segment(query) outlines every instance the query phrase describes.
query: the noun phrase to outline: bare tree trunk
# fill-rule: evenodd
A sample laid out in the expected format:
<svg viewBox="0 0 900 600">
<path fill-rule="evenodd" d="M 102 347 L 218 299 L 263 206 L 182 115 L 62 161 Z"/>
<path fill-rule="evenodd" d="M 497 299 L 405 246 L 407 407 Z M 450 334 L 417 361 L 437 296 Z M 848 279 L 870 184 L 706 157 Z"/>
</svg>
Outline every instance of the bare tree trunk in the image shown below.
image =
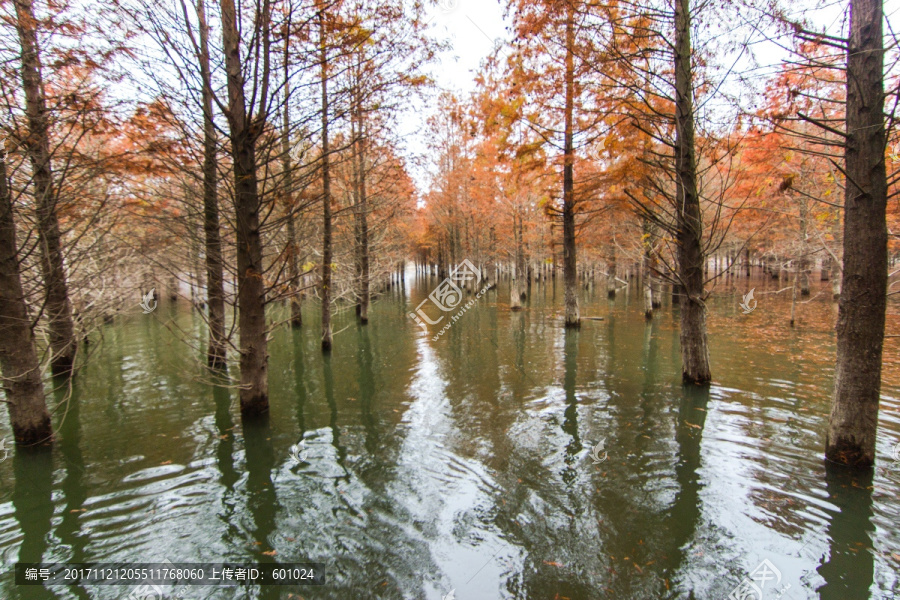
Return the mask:
<svg viewBox="0 0 900 600">
<path fill-rule="evenodd" d="M 323 204 L 323 256 L 321 289 L 322 301 L 322 350 L 326 352 L 331 351 L 332 345 L 331 302 L 332 268 L 332 240 L 331 183 L 329 147 L 328 82 L 328 70 L 327 47 L 324 7 L 319 7 L 319 33 L 321 81 L 322 166 Z"/>
<path fill-rule="evenodd" d="M 370 300 L 369 262 L 367 202 L 365 139 L 365 125 L 362 111 L 361 100 L 357 100 L 357 133 L 359 137 L 357 141 L 358 181 L 358 200 L 357 209 L 359 234 L 358 239 L 359 280 L 359 316 L 361 324 L 368 324 L 368 311 Z"/>
<path fill-rule="evenodd" d="M 301 292 L 299 288 L 299 270 L 294 209 L 293 170 L 290 140 L 290 113 L 289 109 L 290 91 L 290 85 L 288 67 L 288 51 L 289 45 L 285 45 L 284 62 L 284 103 L 282 115 L 282 162 L 284 193 L 284 205 L 286 213 L 286 220 L 287 232 L 286 255 L 288 275 L 288 290 L 290 299 L 291 313 L 290 323 L 293 328 L 298 328 L 302 327 Z"/>
<path fill-rule="evenodd" d="M 213 95 L 211 84 L 209 42 L 209 29 L 205 7 L 206 0 L 197 0 L 197 10 L 199 26 L 200 54 L 199 58 L 203 88 L 202 97 L 204 116 L 203 200 L 204 210 L 204 224 L 209 332 L 207 359 L 209 367 L 215 369 L 224 369 L 227 365 L 225 334 L 225 309 L 223 279 L 223 264 L 219 218 L 217 188 L 217 155 L 215 125 L 213 118 Z"/>
<path fill-rule="evenodd" d="M 41 69 L 41 65 L 32 0 L 15 0 L 18 34 L 21 47 L 22 75 L 29 134 L 25 145 L 32 167 L 41 260 L 41 269 L 46 292 L 45 312 L 49 322 L 51 354 L 51 369 L 54 375 L 71 374 L 77 345 L 75 337 L 71 303 L 69 298 L 62 249 L 51 163 L 49 129 Z"/>
<path fill-rule="evenodd" d="M 683 288 L 680 298 L 681 328 L 680 336 L 684 383 L 705 384 L 711 381 L 706 324 L 706 309 L 704 299 L 704 254 L 702 244 L 702 225 L 697 183 L 694 136 L 693 93 L 691 57 L 692 53 L 690 33 L 691 21 L 690 0 L 675 0 L 675 45 L 674 49 L 676 130 L 675 146 L 678 261 L 678 275 Z"/>
<path fill-rule="evenodd" d="M 792 283 L 792 298 L 790 314 L 790 326 L 793 327 L 795 326 L 796 309 L 798 293 L 800 282 L 801 269 L 798 267 L 795 271 Z"/>
<path fill-rule="evenodd" d="M 616 298 L 617 284 L 616 278 L 617 274 L 617 267 L 615 241 L 611 241 L 610 246 L 607 251 L 607 294 L 608 298 Z"/>
<path fill-rule="evenodd" d="M 875 443 L 879 405 L 887 287 L 887 232 L 886 219 L 887 181 L 884 154 L 885 142 L 883 62 L 883 6 L 881 0 L 851 0 L 850 35 L 848 44 L 845 165 L 846 173 L 843 255 L 843 291 L 839 304 L 834 395 L 825 451 L 828 460 L 857 467 L 872 466 L 875 459 Z"/>
<path fill-rule="evenodd" d="M 655 305 L 654 298 L 654 287 L 653 256 L 652 256 L 654 241 L 653 226 L 646 218 L 643 222 L 643 236 L 644 240 L 643 244 L 642 263 L 642 283 L 644 290 L 644 312 L 646 321 L 652 320 Z"/>
<path fill-rule="evenodd" d="M 574 45 L 575 41 L 574 24 L 574 11 L 571 3 L 567 3 L 566 34 L 565 97 L 564 165 L 563 188 L 563 244 L 564 266 L 565 308 L 565 327 L 580 327 L 580 317 L 577 294 L 577 267 L 575 234 L 574 159 L 573 131 L 574 97 L 575 76 L 574 71 Z"/>
<path fill-rule="evenodd" d="M 801 234 L 801 255 L 798 262 L 800 295 L 805 296 L 810 296 L 810 251 L 808 225 L 808 208 L 805 199 L 800 199 L 800 208 L 801 216 L 800 220 Z"/>
<path fill-rule="evenodd" d="M 842 263 L 836 260 L 831 260 L 831 273 L 832 295 L 834 300 L 839 299 L 841 295 L 842 279 Z M 841 218 L 841 211 L 838 211 L 838 216 L 834 224 L 832 232 L 836 244 L 839 248 L 843 246 L 843 230 Z"/>
<path fill-rule="evenodd" d="M 256 143 L 261 127 L 247 114 L 240 48 L 240 37 L 234 0 L 221 0 L 223 39 L 229 101 L 227 115 L 229 123 L 234 179 L 237 261 L 241 383 L 240 392 L 242 416 L 254 416 L 268 411 L 267 344 L 261 237 L 260 239 L 260 203 L 257 174 Z M 264 15 L 261 31 L 269 25 Z"/>
<path fill-rule="evenodd" d="M 0 144 L 0 367 L 13 433 L 17 443 L 28 445 L 50 440 L 52 436 L 50 416 L 46 405 L 41 375 L 41 367 L 37 354 L 21 281 L 15 225 L 5 162 L 5 148 Z"/>
<path fill-rule="evenodd" d="M 522 302 L 524 294 L 523 284 L 525 276 L 525 260 L 523 244 L 523 235 L 524 237 L 522 218 L 517 207 L 513 219 L 513 224 L 515 243 L 515 277 L 510 284 L 510 309 L 514 311 L 522 310 L 523 306 Z"/>
</svg>

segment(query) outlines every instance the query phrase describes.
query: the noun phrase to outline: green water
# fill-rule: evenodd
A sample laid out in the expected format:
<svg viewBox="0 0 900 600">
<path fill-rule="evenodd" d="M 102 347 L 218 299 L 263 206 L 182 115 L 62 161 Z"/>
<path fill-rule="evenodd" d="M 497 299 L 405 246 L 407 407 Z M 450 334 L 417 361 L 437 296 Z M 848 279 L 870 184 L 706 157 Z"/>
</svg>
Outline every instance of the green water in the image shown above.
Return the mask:
<svg viewBox="0 0 900 600">
<path fill-rule="evenodd" d="M 19 453 L 0 463 L 0 598 L 128 598 L 129 587 L 16 587 L 10 571 L 15 562 L 322 562 L 326 567 L 326 587 L 189 588 L 176 591 L 184 598 L 439 599 L 453 589 L 458 600 L 724 598 L 765 559 L 779 571 L 780 582 L 767 582 L 764 599 L 886 599 L 900 596 L 900 466 L 891 455 L 900 438 L 900 370 L 896 338 L 887 341 L 877 469 L 855 476 L 824 467 L 822 450 L 831 394 L 835 306 L 822 294 L 801 307 L 798 328 L 788 328 L 789 300 L 757 291 L 758 309 L 746 316 L 738 309 L 739 295 L 718 295 L 710 304 L 710 337 L 715 384 L 706 392 L 681 387 L 677 315 L 668 301 L 649 325 L 644 321 L 636 288 L 609 301 L 604 293 L 583 290 L 582 315 L 606 317 L 568 333 L 561 327 L 562 290 L 535 284 L 525 312 L 509 313 L 507 285 L 481 299 L 435 342 L 406 317 L 438 281 L 407 281 L 407 289 L 388 291 L 372 308 L 370 325 L 359 328 L 349 310 L 337 316 L 333 355 L 322 358 L 314 304 L 306 306 L 304 330 L 275 329 L 270 345 L 270 419 L 242 425 L 235 391 L 213 387 L 201 368 L 202 351 L 179 340 L 204 339 L 202 320 L 185 307 L 167 306 L 108 325 L 92 342 L 90 361 L 74 383 L 69 404 L 54 415 L 59 437 L 51 452 Z M 306 461 L 293 461 L 289 448 L 304 439 Z M 590 450 L 603 439 L 606 460 L 594 465 Z M 897 303 L 890 305 L 889 331 L 900 331 Z M 10 438 L 6 411 L 2 411 L 0 437 Z"/>
</svg>

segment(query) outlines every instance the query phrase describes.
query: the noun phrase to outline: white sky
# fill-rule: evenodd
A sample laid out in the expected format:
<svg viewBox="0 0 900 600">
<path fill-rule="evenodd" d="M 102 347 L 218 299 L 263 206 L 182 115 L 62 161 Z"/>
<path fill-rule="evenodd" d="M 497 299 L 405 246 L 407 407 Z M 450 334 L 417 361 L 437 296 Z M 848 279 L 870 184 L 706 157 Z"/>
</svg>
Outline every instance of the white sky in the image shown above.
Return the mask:
<svg viewBox="0 0 900 600">
<path fill-rule="evenodd" d="M 501 0 L 440 0 L 439 5 L 431 8 L 429 14 L 433 37 L 451 42 L 452 48 L 441 56 L 439 62 L 430 70 L 440 90 L 453 92 L 462 99 L 475 90 L 474 79 L 481 63 L 492 51 L 497 40 L 509 40 Z M 421 191 L 428 190 L 429 178 L 427 171 L 426 119 L 434 112 L 438 93 L 430 94 L 426 100 L 411 109 L 400 124 L 408 156 L 420 158 L 417 162 L 411 161 L 409 167 L 411 175 Z"/>
<path fill-rule="evenodd" d="M 474 78 L 482 61 L 490 54 L 499 40 L 509 40 L 508 22 L 503 15 L 505 0 L 438 0 L 438 5 L 431 8 L 429 13 L 433 36 L 450 41 L 452 49 L 441 56 L 432 73 L 440 90 L 454 91 L 463 101 L 474 89 Z M 426 191 L 429 181 L 425 123 L 436 107 L 437 93 L 412 107 L 400 124 L 401 134 L 405 142 L 407 155 L 418 159 L 410 162 L 410 171 L 420 190 Z M 807 11 L 813 29 L 823 28 L 832 35 L 839 35 L 848 0 L 789 0 L 784 3 L 793 17 Z M 761 84 L 779 69 L 779 64 L 789 54 L 771 42 L 761 42 L 762 35 L 758 32 L 747 39 L 755 41 L 754 50 L 759 64 L 753 72 Z M 885 33 L 889 34 L 900 13 L 900 0 L 884 0 L 884 11 L 888 24 Z M 713 26 L 725 30 L 732 29 L 735 23 L 717 23 Z M 742 71 L 748 67 L 746 60 L 740 60 L 736 71 Z M 758 17 L 747 13 L 744 18 L 748 24 Z M 790 46 L 790 41 L 783 37 L 780 43 Z"/>
</svg>

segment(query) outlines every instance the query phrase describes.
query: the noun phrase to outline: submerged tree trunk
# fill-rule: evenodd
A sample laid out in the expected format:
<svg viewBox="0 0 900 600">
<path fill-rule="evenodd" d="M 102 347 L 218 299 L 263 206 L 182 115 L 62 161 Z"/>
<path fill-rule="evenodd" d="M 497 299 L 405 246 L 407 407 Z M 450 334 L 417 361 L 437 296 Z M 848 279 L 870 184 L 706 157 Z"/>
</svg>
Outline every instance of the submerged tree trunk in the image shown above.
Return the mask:
<svg viewBox="0 0 900 600">
<path fill-rule="evenodd" d="M 831 260 L 831 275 L 830 275 L 832 291 L 832 296 L 835 301 L 841 297 L 842 274 L 842 266 L 841 261 L 835 260 Z M 843 224 L 841 218 L 841 211 L 838 211 L 837 216 L 833 225 L 832 231 L 836 247 L 843 247 Z"/>
<path fill-rule="evenodd" d="M 40 367 L 21 281 L 14 217 L 7 177 L 4 146 L 0 145 L 0 366 L 9 414 L 15 440 L 20 444 L 34 444 L 50 439 L 52 435 L 50 416 L 46 405 Z"/>
<path fill-rule="evenodd" d="M 887 184 L 884 154 L 885 144 L 883 67 L 883 6 L 881 0 L 851 0 L 850 35 L 848 43 L 845 165 L 847 181 L 845 190 L 842 293 L 839 304 L 834 395 L 825 452 L 829 460 L 857 467 L 874 465 L 885 322 L 888 259 L 886 218 Z"/>
<path fill-rule="evenodd" d="M 654 297 L 654 275 L 653 254 L 654 238 L 653 225 L 646 219 L 642 222 L 643 228 L 642 278 L 642 283 L 644 290 L 644 313 L 646 321 L 652 320 L 653 314 L 653 309 L 657 306 Z"/>
<path fill-rule="evenodd" d="M 617 280 L 616 282 L 617 271 L 616 250 L 614 241 L 612 241 L 608 250 L 607 259 L 607 294 L 608 298 L 615 298 L 617 290 Z"/>
<path fill-rule="evenodd" d="M 513 229 L 515 241 L 515 276 L 510 285 L 510 309 L 514 311 L 520 310 L 524 307 L 522 303 L 525 296 L 524 288 L 523 284 L 525 276 L 525 259 L 523 239 L 524 234 L 522 217 L 519 213 L 520 209 L 516 207 L 513 217 Z"/>
<path fill-rule="evenodd" d="M 575 39 L 573 6 L 567 2 L 566 35 L 565 96 L 564 166 L 563 181 L 563 243 L 564 265 L 565 307 L 565 327 L 580 327 L 580 318 L 577 294 L 577 270 L 575 228 L 574 165 L 573 123 L 575 82 L 574 65 L 574 47 Z"/>
<path fill-rule="evenodd" d="M 332 268 L 332 227 L 330 166 L 329 131 L 328 111 L 329 107 L 327 82 L 328 78 L 327 45 L 324 8 L 319 9 L 319 30 L 321 93 L 322 157 L 323 213 L 323 255 L 321 288 L 322 302 L 322 350 L 328 352 L 332 347 L 331 302 Z"/>
<path fill-rule="evenodd" d="M 31 163 L 37 216 L 37 225 L 41 258 L 41 269 L 46 292 L 44 311 L 49 321 L 50 345 L 52 353 L 51 368 L 54 375 L 71 374 L 77 345 L 64 265 L 51 162 L 49 130 L 36 27 L 37 20 L 34 14 L 32 0 L 15 0 L 18 33 L 21 49 L 22 75 L 29 135 L 25 141 L 25 147 Z"/>
<path fill-rule="evenodd" d="M 358 97 L 356 107 L 357 132 L 358 138 L 356 142 L 357 150 L 357 203 L 356 210 L 358 229 L 357 255 L 358 259 L 358 313 L 361 324 L 368 324 L 368 312 L 370 301 L 368 221 L 365 140 L 366 131 L 361 103 Z M 362 80 L 360 75 L 357 80 Z"/>
<path fill-rule="evenodd" d="M 236 232 L 240 352 L 240 399 L 242 416 L 254 416 L 268 411 L 267 345 L 262 255 L 260 232 L 260 203 L 257 174 L 256 142 L 261 128 L 247 113 L 237 17 L 234 0 L 221 0 L 223 39 L 229 101 L 227 116 L 229 124 L 233 165 Z"/>
<path fill-rule="evenodd" d="M 287 240 L 285 252 L 287 262 L 288 278 L 287 286 L 290 300 L 291 312 L 290 324 L 294 328 L 302 327 L 301 292 L 299 288 L 299 270 L 294 209 L 295 205 L 293 189 L 293 170 L 290 139 L 290 114 L 289 110 L 290 88 L 287 53 L 289 46 L 286 46 L 284 61 L 284 103 L 282 117 L 282 162 L 284 194 L 284 208 L 286 212 Z"/>
<path fill-rule="evenodd" d="M 206 0 L 197 0 L 200 48 L 199 58 L 203 88 L 202 97 L 204 116 L 203 200 L 204 212 L 204 223 L 209 331 L 207 358 L 209 368 L 222 369 L 226 367 L 225 316 L 223 277 L 223 265 L 217 191 L 217 155 L 215 126 L 213 118 L 213 101 L 211 84 L 209 42 L 209 30 L 205 7 Z"/>
<path fill-rule="evenodd" d="M 704 298 L 704 254 L 702 244 L 702 227 L 695 158 L 692 71 L 691 23 L 690 0 L 675 0 L 675 45 L 674 50 L 676 131 L 675 150 L 678 262 L 678 276 L 683 289 L 679 297 L 681 318 L 680 340 L 684 383 L 705 384 L 711 380 L 706 325 L 706 310 Z"/>
</svg>

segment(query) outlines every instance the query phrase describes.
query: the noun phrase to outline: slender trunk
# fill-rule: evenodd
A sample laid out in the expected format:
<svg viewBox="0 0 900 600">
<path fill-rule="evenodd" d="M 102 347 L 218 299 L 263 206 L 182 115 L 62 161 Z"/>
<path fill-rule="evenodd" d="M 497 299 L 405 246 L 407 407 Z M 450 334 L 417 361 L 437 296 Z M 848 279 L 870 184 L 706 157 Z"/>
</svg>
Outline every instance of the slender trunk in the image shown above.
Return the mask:
<svg viewBox="0 0 900 600">
<path fill-rule="evenodd" d="M 885 144 L 883 67 L 883 6 L 881 0 L 851 0 L 850 35 L 848 44 L 845 167 L 847 178 L 845 191 L 842 293 L 839 304 L 834 394 L 825 452 L 828 460 L 858 467 L 872 466 L 875 459 L 875 444 L 879 404 L 886 304 L 888 263 L 886 215 L 887 184 L 884 154 Z"/>
<path fill-rule="evenodd" d="M 247 113 L 240 50 L 240 37 L 234 0 L 221 0 L 223 42 L 229 99 L 228 116 L 233 166 L 236 232 L 240 352 L 240 396 L 242 416 L 254 416 L 268 411 L 267 346 L 265 311 L 265 298 L 259 216 L 260 210 L 256 157 L 256 142 L 260 128 Z"/>
<path fill-rule="evenodd" d="M 808 208 L 805 200 L 800 198 L 800 210 L 801 244 L 800 248 L 801 252 L 798 263 L 799 275 L 799 289 L 802 296 L 810 296 L 810 273 L 811 271 L 809 258 L 810 254 L 808 224 Z"/>
<path fill-rule="evenodd" d="M 790 326 L 793 327 L 795 326 L 796 309 L 798 293 L 800 286 L 800 278 L 801 272 L 799 268 L 795 270 L 795 271 L 792 283 L 792 298 L 790 314 Z"/>
<path fill-rule="evenodd" d="M 616 277 L 617 273 L 616 252 L 614 240 L 607 251 L 607 294 L 608 298 L 616 298 L 617 286 Z"/>
<path fill-rule="evenodd" d="M 293 191 L 293 170 L 290 140 L 290 114 L 289 110 L 290 90 L 288 58 L 287 54 L 289 46 L 285 46 L 284 67 L 284 104 L 282 116 L 282 162 L 284 193 L 284 207 L 286 214 L 287 235 L 286 254 L 288 277 L 288 287 L 291 309 L 291 326 L 299 329 L 302 325 L 301 296 L 299 285 L 299 270 L 294 209 L 295 205 Z"/>
<path fill-rule="evenodd" d="M 223 265 L 217 191 L 217 154 L 215 125 L 213 119 L 213 100 L 211 84 L 209 42 L 209 29 L 205 6 L 206 0 L 197 0 L 197 9 L 199 28 L 200 51 L 199 58 L 203 88 L 202 95 L 204 119 L 203 198 L 208 310 L 209 334 L 207 357 L 209 367 L 216 369 L 226 369 L 225 310 L 223 279 Z"/>
<path fill-rule="evenodd" d="M 564 167 L 563 180 L 563 238 L 565 305 L 565 327 L 580 327 L 580 318 L 577 294 L 577 268 L 575 235 L 574 158 L 574 147 L 573 143 L 574 127 L 573 121 L 575 76 L 574 71 L 574 12 L 571 3 L 567 1 L 566 36 L 565 95 Z"/>
<path fill-rule="evenodd" d="M 358 249 L 359 263 L 359 317 L 362 324 L 368 323 L 368 311 L 370 299 L 368 231 L 367 208 L 367 191 L 365 155 L 365 125 L 362 111 L 361 100 L 357 100 L 357 133 L 359 137 L 357 141 L 358 179 L 358 203 L 357 208 L 359 232 L 359 245 Z"/>
<path fill-rule="evenodd" d="M 836 260 L 832 260 L 831 265 L 831 273 L 832 295 L 834 300 L 839 299 L 841 295 L 842 275 L 842 266 L 840 262 Z M 832 231 L 836 247 L 843 247 L 843 232 L 841 216 L 841 211 L 838 211 L 837 217 L 834 222 Z"/>
<path fill-rule="evenodd" d="M 323 256 L 321 290 L 322 300 L 322 350 L 328 352 L 332 347 L 331 302 L 332 268 L 332 234 L 331 189 L 329 155 L 329 119 L 327 43 L 325 31 L 325 20 L 324 7 L 319 10 L 319 36 L 321 91 L 322 158 L 323 212 Z"/>
<path fill-rule="evenodd" d="M 654 242 L 653 226 L 646 218 L 643 222 L 643 234 L 642 275 L 642 284 L 644 288 L 644 312 L 646 321 L 652 320 L 654 306 L 655 308 L 654 295 L 653 258 L 652 254 Z"/>
<path fill-rule="evenodd" d="M 77 343 L 75 338 L 71 303 L 69 298 L 61 242 L 61 235 L 57 212 L 50 151 L 49 129 L 36 27 L 37 21 L 34 14 L 32 0 L 15 0 L 18 33 L 21 49 L 22 75 L 29 135 L 25 142 L 25 147 L 31 163 L 37 216 L 37 225 L 41 255 L 40 263 L 46 294 L 44 309 L 49 321 L 51 356 L 51 369 L 54 375 L 64 375 L 72 372 Z"/>
<path fill-rule="evenodd" d="M 522 302 L 524 294 L 523 287 L 525 260 L 523 246 L 523 225 L 521 216 L 517 206 L 513 218 L 513 227 L 515 247 L 515 277 L 510 284 L 510 309 L 514 311 L 522 310 L 523 306 Z"/>
<path fill-rule="evenodd" d="M 40 367 L 21 281 L 13 210 L 7 179 L 5 149 L 0 145 L 0 368 L 2 372 L 2 381 L 14 436 L 17 443 L 27 445 L 49 440 L 52 435 L 50 416 L 46 405 Z"/>
<path fill-rule="evenodd" d="M 691 21 L 690 0 L 675 0 L 675 39 L 674 58 L 676 105 L 676 139 L 675 146 L 678 262 L 679 279 L 683 287 L 680 297 L 681 328 L 680 337 L 684 383 L 705 384 L 711 380 L 706 325 L 706 309 L 704 299 L 704 273 L 705 259 L 702 244 L 702 225 L 697 183 L 694 137 L 693 93 L 691 57 L 692 53 L 690 33 Z"/>
</svg>

